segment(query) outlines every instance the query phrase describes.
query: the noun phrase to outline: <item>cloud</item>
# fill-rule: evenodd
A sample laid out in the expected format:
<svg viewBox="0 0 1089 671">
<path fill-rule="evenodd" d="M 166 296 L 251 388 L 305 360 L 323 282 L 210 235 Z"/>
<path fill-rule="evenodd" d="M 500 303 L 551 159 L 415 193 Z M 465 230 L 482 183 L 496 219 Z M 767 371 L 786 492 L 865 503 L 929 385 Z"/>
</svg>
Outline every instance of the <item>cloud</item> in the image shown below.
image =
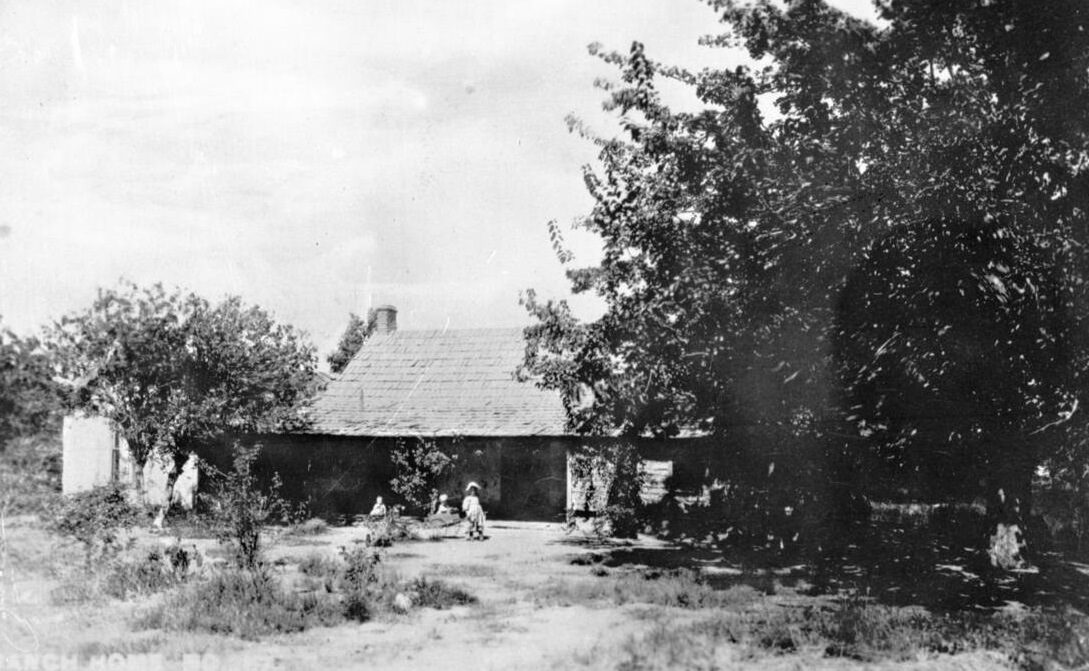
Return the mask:
<svg viewBox="0 0 1089 671">
<path fill-rule="evenodd" d="M 406 328 L 524 323 L 517 291 L 533 286 L 545 295 L 566 296 L 568 282 L 549 245 L 544 222 L 570 219 L 589 210 L 579 166 L 595 159 L 595 146 L 567 133 L 563 119 L 571 111 L 607 128 L 593 79 L 615 71 L 585 53 L 594 39 L 621 50 L 639 38 L 660 58 L 691 64 L 728 61 L 736 55 L 699 49 L 696 38 L 714 27 L 714 12 L 702 4 L 634 0 L 443 3 L 426 1 L 167 0 L 153 4 L 105 0 L 18 0 L 0 5 L 6 37 L 0 46 L 0 218 L 20 231 L 0 245 L 0 314 L 24 330 L 91 300 L 95 286 L 114 283 L 119 276 L 185 286 L 213 297 L 234 292 L 309 331 L 318 343 L 335 342 L 349 311 L 360 311 L 370 299 L 398 304 Z M 579 264 L 593 261 L 596 245 L 573 234 Z M 593 315 L 594 302 L 579 298 L 580 308 Z"/>
</svg>

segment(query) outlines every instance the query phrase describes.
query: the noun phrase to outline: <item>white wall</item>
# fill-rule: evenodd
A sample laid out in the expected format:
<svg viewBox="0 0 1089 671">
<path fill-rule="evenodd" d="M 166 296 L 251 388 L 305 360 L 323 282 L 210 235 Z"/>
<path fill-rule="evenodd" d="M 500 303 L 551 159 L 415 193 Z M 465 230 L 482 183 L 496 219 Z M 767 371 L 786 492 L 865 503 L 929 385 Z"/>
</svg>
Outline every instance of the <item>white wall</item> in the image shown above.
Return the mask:
<svg viewBox="0 0 1089 671">
<path fill-rule="evenodd" d="M 88 417 L 80 415 L 72 415 L 64 417 L 62 432 L 63 458 L 62 481 L 62 492 L 68 494 L 89 490 L 95 486 L 106 484 L 114 477 L 113 458 L 115 446 L 119 447 L 115 433 L 105 419 L 98 417 Z"/>
<path fill-rule="evenodd" d="M 63 447 L 62 492 L 68 494 L 90 490 L 94 487 L 107 484 L 115 478 L 124 485 L 133 485 L 136 466 L 130 455 L 127 442 L 116 433 L 107 418 L 71 414 L 63 419 L 62 440 Z M 168 474 L 172 466 L 172 459 L 155 455 L 149 458 L 144 468 L 145 503 L 155 506 L 164 505 L 169 497 L 166 488 Z M 185 496 L 177 503 L 191 509 L 197 478 L 195 464 L 187 465 L 181 477 Z"/>
</svg>

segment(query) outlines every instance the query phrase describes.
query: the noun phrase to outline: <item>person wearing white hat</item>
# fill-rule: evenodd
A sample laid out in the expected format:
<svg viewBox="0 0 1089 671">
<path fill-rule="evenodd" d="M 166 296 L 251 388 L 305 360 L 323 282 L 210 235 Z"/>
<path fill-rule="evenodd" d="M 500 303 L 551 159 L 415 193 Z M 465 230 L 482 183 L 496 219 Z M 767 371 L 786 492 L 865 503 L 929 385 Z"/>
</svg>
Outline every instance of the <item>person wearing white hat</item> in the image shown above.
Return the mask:
<svg viewBox="0 0 1089 671">
<path fill-rule="evenodd" d="M 462 509 L 466 514 L 466 519 L 469 525 L 468 539 L 473 541 L 475 533 L 477 540 L 484 540 L 484 526 L 485 516 L 478 496 L 480 487 L 475 482 L 471 482 L 466 486 L 467 496 L 463 497 L 462 505 Z"/>
</svg>

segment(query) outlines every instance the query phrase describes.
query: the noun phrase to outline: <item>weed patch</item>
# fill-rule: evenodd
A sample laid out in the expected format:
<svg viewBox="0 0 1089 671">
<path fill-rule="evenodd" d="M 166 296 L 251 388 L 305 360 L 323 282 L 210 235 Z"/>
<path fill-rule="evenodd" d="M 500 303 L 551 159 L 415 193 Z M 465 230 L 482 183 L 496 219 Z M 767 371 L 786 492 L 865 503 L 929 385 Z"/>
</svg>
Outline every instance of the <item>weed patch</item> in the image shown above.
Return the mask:
<svg viewBox="0 0 1089 671">
<path fill-rule="evenodd" d="M 475 603 L 475 597 L 442 581 L 420 577 L 406 583 L 382 566 L 381 556 L 374 548 L 342 548 L 338 557 L 314 553 L 299 562 L 300 579 L 292 582 L 292 589 L 286 589 L 277 576 L 262 565 L 251 571 L 233 568 L 186 587 L 143 615 L 137 622 L 142 628 L 227 634 L 255 640 L 268 634 L 301 631 L 316 626 L 330 626 L 346 621 L 362 622 L 389 613 L 403 613 L 414 607 L 447 608 Z"/>
<path fill-rule="evenodd" d="M 78 603 L 102 601 L 108 598 L 123 600 L 164 591 L 182 584 L 187 580 L 191 558 L 189 552 L 176 544 L 164 550 L 155 549 L 137 557 L 118 555 L 104 558 L 100 561 L 75 567 L 63 576 L 60 583 L 50 595 L 54 603 Z"/>
<path fill-rule="evenodd" d="M 298 595 L 285 591 L 276 578 L 263 569 L 249 571 L 233 569 L 218 574 L 187 587 L 144 614 L 137 622 L 137 626 L 147 629 L 161 629 L 169 631 L 194 631 L 233 635 L 252 640 L 268 634 L 300 631 L 315 626 L 332 625 L 342 620 L 341 610 L 335 600 L 314 594 Z"/>
<path fill-rule="evenodd" d="M 440 580 L 431 579 L 421 576 L 412 581 L 408 586 L 413 604 L 418 607 L 432 608 L 441 610 L 456 606 L 469 605 L 477 602 L 476 598 L 463 590 L 459 588 L 451 586 Z"/>
<path fill-rule="evenodd" d="M 285 531 L 284 535 L 289 537 L 294 536 L 310 536 L 319 535 L 327 532 L 329 527 L 328 523 L 324 520 L 320 518 L 312 518 L 293 525 Z"/>
<path fill-rule="evenodd" d="M 941 655 L 983 651 L 998 652 L 1019 668 L 1083 667 L 1089 660 L 1084 642 L 1089 634 L 1089 620 L 1082 615 L 1033 611 L 1022 615 L 968 613 L 931 614 L 921 609 L 894 608 L 871 604 L 859 599 L 845 599 L 832 606 L 795 608 L 778 606 L 716 613 L 711 617 L 681 626 L 660 620 L 643 636 L 630 638 L 620 649 L 618 669 L 699 668 L 730 665 L 730 660 L 743 653 L 748 656 L 793 654 L 809 648 L 831 658 L 844 658 L 870 663 L 913 660 Z"/>
<path fill-rule="evenodd" d="M 618 605 L 641 603 L 681 608 L 710 608 L 745 605 L 758 599 L 756 591 L 746 586 L 737 586 L 724 590 L 717 590 L 704 583 L 698 572 L 683 570 L 667 571 L 646 571 L 638 573 L 627 573 L 614 578 L 608 575 L 600 579 L 580 581 L 567 580 L 550 582 L 538 592 L 538 600 L 548 605 L 572 605 L 604 601 Z"/>
<path fill-rule="evenodd" d="M 324 553 L 318 552 L 312 552 L 306 556 L 299 562 L 298 567 L 299 572 L 306 576 L 322 578 L 334 576 L 339 572 L 340 568 L 339 564 L 335 558 Z"/>
</svg>

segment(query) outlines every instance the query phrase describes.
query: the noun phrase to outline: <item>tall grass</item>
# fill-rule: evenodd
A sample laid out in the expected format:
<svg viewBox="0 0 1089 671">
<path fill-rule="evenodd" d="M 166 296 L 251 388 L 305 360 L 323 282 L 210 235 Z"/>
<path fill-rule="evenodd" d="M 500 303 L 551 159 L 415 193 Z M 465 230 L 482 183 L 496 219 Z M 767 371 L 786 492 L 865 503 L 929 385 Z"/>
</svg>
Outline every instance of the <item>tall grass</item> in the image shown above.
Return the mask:
<svg viewBox="0 0 1089 671">
<path fill-rule="evenodd" d="M 1013 666 L 1027 669 L 1063 667 L 1082 668 L 1089 663 L 1089 623 L 1084 616 L 1070 613 L 1030 612 L 1022 615 L 970 613 L 932 614 L 920 609 L 901 609 L 871 604 L 858 599 L 847 599 L 831 606 L 794 608 L 772 605 L 763 608 L 725 611 L 697 621 L 678 625 L 663 619 L 644 635 L 630 637 L 617 653 L 617 668 L 626 670 L 727 667 L 739 655 L 749 657 L 788 654 L 809 650 L 826 657 L 850 659 L 868 663 L 906 661 L 967 652 L 990 651 L 1005 657 Z"/>
<path fill-rule="evenodd" d="M 552 580 L 539 589 L 536 596 L 537 602 L 546 605 L 572 605 L 591 602 L 604 602 L 617 605 L 640 603 L 691 609 L 736 606 L 749 604 L 759 597 L 755 589 L 742 585 L 723 590 L 717 590 L 705 583 L 696 571 L 674 570 L 668 571 L 629 573 L 613 578 L 589 580 Z"/>
<path fill-rule="evenodd" d="M 121 554 L 105 557 L 96 562 L 80 564 L 70 568 L 61 575 L 60 583 L 52 590 L 51 597 L 54 603 L 72 603 L 97 602 L 112 598 L 122 600 L 169 590 L 186 582 L 189 577 L 189 565 L 191 558 L 186 550 L 179 546 L 172 546 L 164 551 L 154 549 L 141 555 Z"/>
<path fill-rule="evenodd" d="M 314 594 L 301 595 L 287 592 L 272 573 L 260 569 L 252 571 L 231 569 L 189 586 L 147 611 L 136 623 L 141 628 L 174 631 L 193 631 L 235 635 L 250 640 L 273 633 L 301 631 L 310 627 L 335 624 L 343 620 L 339 605 L 331 599 Z"/>
<path fill-rule="evenodd" d="M 380 553 L 372 549 L 357 547 L 350 549 L 342 548 L 339 558 L 313 552 L 299 563 L 302 578 L 287 589 L 279 577 L 261 565 L 252 570 L 232 568 L 183 588 L 145 613 L 138 621 L 140 628 L 204 632 L 237 636 L 251 640 L 275 633 L 292 632 L 350 621 L 362 622 L 388 614 L 405 612 L 413 607 L 445 608 L 476 602 L 474 596 L 440 581 L 422 577 L 406 582 L 382 566 Z"/>
</svg>

